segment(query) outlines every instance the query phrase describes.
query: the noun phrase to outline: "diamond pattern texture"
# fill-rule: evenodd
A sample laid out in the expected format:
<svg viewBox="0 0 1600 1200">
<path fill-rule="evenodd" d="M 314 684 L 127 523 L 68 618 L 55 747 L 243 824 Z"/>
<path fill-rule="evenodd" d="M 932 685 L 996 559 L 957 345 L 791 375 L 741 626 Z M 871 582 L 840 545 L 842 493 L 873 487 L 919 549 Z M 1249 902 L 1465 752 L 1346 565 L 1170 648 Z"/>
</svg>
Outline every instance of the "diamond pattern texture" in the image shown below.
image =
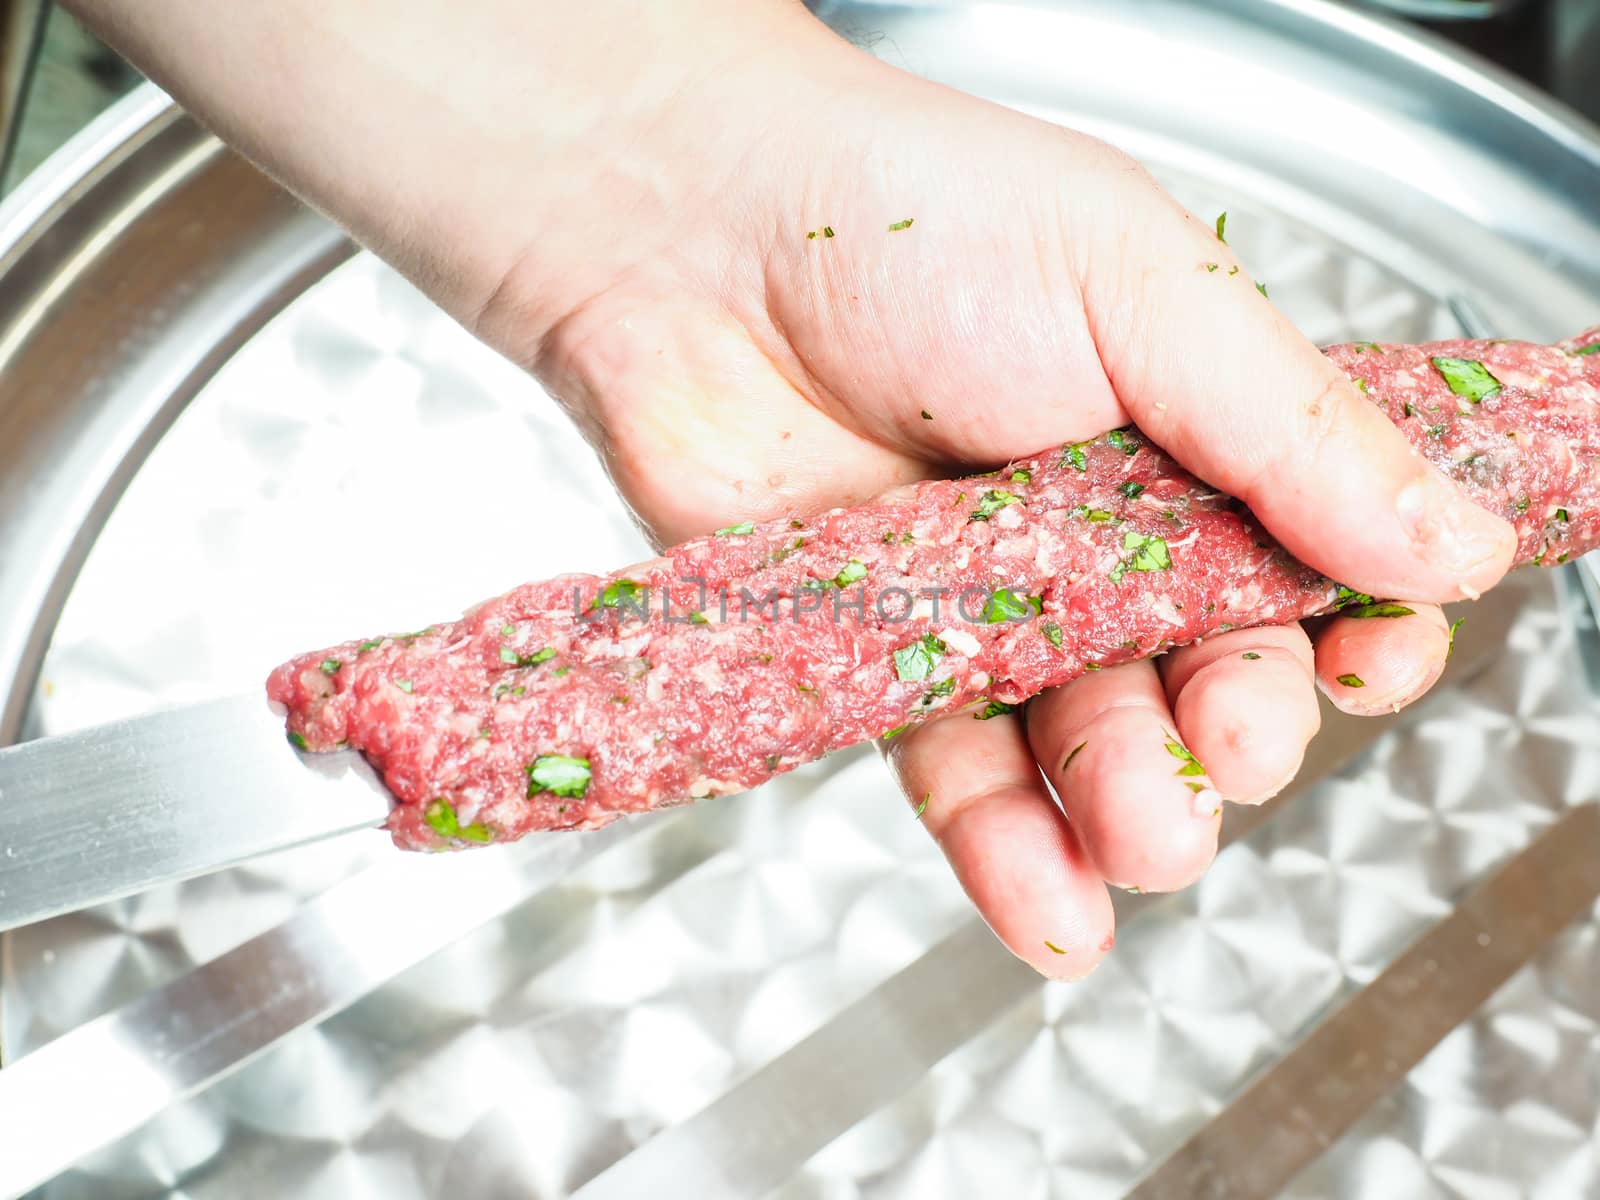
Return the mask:
<svg viewBox="0 0 1600 1200">
<path fill-rule="evenodd" d="M 645 1139 L 692 1114 L 920 955 L 969 916 L 965 902 L 870 750 L 838 755 L 634 841 L 438 954 L 335 1018 L 302 1033 L 39 1190 L 47 1200 L 293 1196 L 303 1200 L 564 1196 Z M 1147 905 L 1102 971 L 1078 985 L 1044 985 L 892 1104 L 846 1130 L 775 1194 L 785 1199 L 1117 1196 L 1448 909 L 1454 899 L 1600 781 L 1600 722 L 1574 676 L 1572 641 L 1548 579 L 1538 579 L 1503 660 L 1222 858 L 1199 887 Z M 542 572 L 613 567 L 646 551 L 578 436 L 526 378 L 476 345 L 397 277 L 362 257 L 315 287 L 228 365 L 156 450 L 98 542 L 59 627 L 33 717 L 50 733 L 237 687 L 295 650 L 383 624 L 409 628 Z M 1295 1184 L 1293 1196 L 1593 1196 L 1600 1111 L 1600 925 L 1591 920 L 1550 947 Z M 14 1058 L 262 930 L 388 848 L 375 832 L 307 848 L 9 934 L 2 978 L 5 1052 Z M 1196 212 L 1231 208 L 1231 240 L 1310 337 L 1418 339 L 1457 332 L 1442 304 L 1287 220 L 1175 181 Z M 316 551 L 330 512 L 346 533 L 336 554 Z M 418 572 L 404 550 L 421 540 L 444 560 Z M 325 586 L 283 590 L 310 569 Z"/>
</svg>

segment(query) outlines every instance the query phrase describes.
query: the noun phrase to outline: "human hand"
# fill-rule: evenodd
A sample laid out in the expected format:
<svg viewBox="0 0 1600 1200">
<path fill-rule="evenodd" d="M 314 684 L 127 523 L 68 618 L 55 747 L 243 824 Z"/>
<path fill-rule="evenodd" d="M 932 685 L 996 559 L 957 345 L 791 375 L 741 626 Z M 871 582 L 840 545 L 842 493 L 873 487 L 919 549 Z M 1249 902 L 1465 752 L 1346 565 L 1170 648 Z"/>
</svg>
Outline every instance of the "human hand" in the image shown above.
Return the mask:
<svg viewBox="0 0 1600 1200">
<path fill-rule="evenodd" d="M 670 6 L 419 0 L 374 26 L 364 6 L 297 0 L 267 9 L 71 0 L 149 71 L 298 190 L 345 222 L 489 342 L 536 371 L 594 442 L 623 496 L 663 543 L 744 519 L 852 504 L 910 479 L 977 469 L 1133 422 L 1206 481 L 1245 501 L 1293 554 L 1361 591 L 1406 600 L 1415 615 L 1384 621 L 1331 620 L 1313 644 L 1297 626 L 1232 632 L 1148 662 L 1092 674 L 998 720 L 940 719 L 890 742 L 890 760 L 908 797 L 931 796 L 922 818 L 987 921 L 1014 952 L 1050 976 L 1081 975 L 1110 947 L 1109 883 L 1163 891 L 1191 883 L 1214 855 L 1218 815 L 1198 810 L 1166 742 L 1176 732 L 1227 799 L 1259 802 L 1291 778 L 1318 723 L 1315 682 L 1350 711 L 1386 711 L 1415 699 L 1439 677 L 1449 639 L 1437 602 L 1491 586 L 1511 560 L 1511 529 L 1458 496 L 1255 289 L 1211 227 L 1178 209 L 1134 162 L 1103 144 L 895 72 L 846 46 L 796 5 L 694 0 Z M 296 66 L 297 87 L 231 65 L 262 53 Z"/>
<path fill-rule="evenodd" d="M 1165 745 L 1172 731 L 1207 765 L 1211 784 L 1231 801 L 1260 802 L 1290 780 L 1318 723 L 1314 679 L 1351 712 L 1389 711 L 1420 696 L 1442 672 L 1449 636 L 1437 602 L 1491 586 L 1510 561 L 1510 529 L 1457 497 L 1256 290 L 1210 227 L 1181 212 L 1131 160 L 1097 142 L 946 91 L 797 32 L 775 104 L 722 79 L 717 134 L 693 121 L 673 150 L 688 185 L 640 201 L 628 224 L 653 229 L 654 243 L 613 255 L 594 245 L 580 285 L 556 284 L 537 256 L 511 277 L 478 328 L 533 366 L 585 426 L 625 497 L 659 540 L 670 542 L 736 521 L 856 503 L 905 480 L 976 469 L 1133 422 L 1203 477 L 1246 502 L 1296 555 L 1365 592 L 1408 599 L 1416 615 L 1385 621 L 1332 620 L 1314 645 L 1298 626 L 1237 631 L 1150 661 L 1090 675 L 996 721 L 940 720 L 889 742 L 889 756 L 908 798 L 932 797 L 922 817 L 985 918 L 1013 951 L 1049 975 L 1082 974 L 1111 944 L 1108 883 L 1164 891 L 1191 883 L 1214 856 L 1219 816 L 1199 810 Z M 1366 683 L 1359 691 L 1335 682 L 1349 672 Z"/>
</svg>

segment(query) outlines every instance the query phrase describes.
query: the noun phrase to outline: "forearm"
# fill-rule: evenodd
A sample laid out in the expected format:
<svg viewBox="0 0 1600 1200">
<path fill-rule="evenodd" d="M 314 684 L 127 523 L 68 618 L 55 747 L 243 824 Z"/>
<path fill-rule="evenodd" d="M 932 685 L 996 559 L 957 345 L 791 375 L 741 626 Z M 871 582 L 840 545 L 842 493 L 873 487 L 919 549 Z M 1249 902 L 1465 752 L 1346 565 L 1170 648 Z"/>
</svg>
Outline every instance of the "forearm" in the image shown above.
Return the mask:
<svg viewBox="0 0 1600 1200">
<path fill-rule="evenodd" d="M 470 323 L 506 274 L 541 238 L 554 275 L 563 257 L 582 254 L 567 231 L 574 212 L 611 240 L 652 234 L 629 216 L 642 207 L 672 207 L 678 182 L 663 165 L 665 125 L 686 95 L 706 104 L 720 77 L 745 65 L 752 45 L 798 33 L 810 18 L 783 0 L 675 0 L 671 5 L 595 0 L 577 6 L 537 0 L 416 0 L 397 6 L 358 0 L 279 0 L 271 4 L 217 4 L 207 0 L 66 0 L 66 6 L 219 134 L 408 274 L 456 315 Z"/>
</svg>

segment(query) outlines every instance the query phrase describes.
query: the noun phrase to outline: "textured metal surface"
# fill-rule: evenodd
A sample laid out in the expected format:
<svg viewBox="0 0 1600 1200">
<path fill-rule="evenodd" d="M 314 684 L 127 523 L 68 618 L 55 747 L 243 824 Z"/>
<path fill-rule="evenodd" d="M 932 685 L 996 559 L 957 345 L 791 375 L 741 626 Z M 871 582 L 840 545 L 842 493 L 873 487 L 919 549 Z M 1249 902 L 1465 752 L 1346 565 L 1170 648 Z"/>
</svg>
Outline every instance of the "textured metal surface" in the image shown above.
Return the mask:
<svg viewBox="0 0 1600 1200">
<path fill-rule="evenodd" d="M 355 753 L 312 756 L 286 752 L 282 721 L 260 694 L 178 707 L 0 750 L 0 846 L 6 866 L 0 881 L 0 930 L 16 927 L 323 838 L 381 823 L 389 815 L 390 796 L 370 767 Z"/>
<path fill-rule="evenodd" d="M 617 849 L 494 921 L 447 907 L 461 938 L 324 1022 L 291 1034 L 222 1083 L 183 1101 L 39 1190 L 42 1198 L 566 1196 L 656 1134 L 675 1130 L 845 1012 L 970 928 L 966 903 L 868 750 L 836 756 L 748 796 L 705 804 Z M 1544 577 L 1502 663 L 1228 851 L 1204 883 L 1179 897 L 1142 899 L 1107 967 L 1079 985 L 1039 985 L 986 1021 L 981 987 L 948 989 L 982 1031 L 882 1108 L 818 1147 L 779 1196 L 1116 1196 L 1154 1167 L 1566 805 L 1592 797 L 1600 776 L 1600 726 L 1572 668 L 1573 635 Z M 623 563 L 644 549 L 586 450 L 528 380 L 475 345 L 402 283 L 364 258 L 341 269 L 245 346 L 178 420 L 110 518 L 63 612 L 31 710 L 38 729 L 55 732 L 236 688 L 291 651 L 376 625 L 408 629 L 530 576 Z M 1322 20 L 1303 5 L 1151 5 L 946 9 L 828 6 L 835 20 L 882 31 L 884 56 L 1033 110 L 1112 133 L 1160 167 L 1198 213 L 1230 209 L 1230 239 L 1309 336 L 1414 339 L 1456 332 L 1443 296 L 1466 291 L 1502 332 L 1555 337 L 1600 306 L 1600 234 L 1576 197 L 1597 174 L 1580 135 L 1548 124 L 1490 81 L 1450 82 L 1454 65 L 1390 46 L 1363 58 L 1367 26 L 1330 16 L 1323 44 L 1273 49 L 1289 25 Z M 1596 1175 L 1597 955 L 1593 922 L 1567 934 L 1495 997 L 1477 1022 L 1454 1034 L 1297 1183 L 1310 1195 L 1368 1196 L 1394 1163 L 1439 1196 L 1578 1195 Z M 1 995 L 8 1062 L 260 935 L 273 939 L 322 892 L 388 853 L 382 834 L 361 833 L 6 934 Z M 802 1111 L 814 1137 L 830 1137 L 828 1076 L 805 1080 L 761 1116 L 773 1126 Z M 1074 31 L 1112 45 L 1058 70 Z M 180 384 L 199 378 L 204 330 L 193 324 Z M 344 529 L 334 554 L 306 535 L 332 514 Z M 162 415 L 178 404 L 147 379 L 137 402 Z M 238 998 L 260 997 L 273 978 L 239 973 Z M 88 514 L 106 498 L 60 491 Z M 407 550 L 431 546 L 426 574 Z M 0 557 L 0 584 L 22 578 Z M 1146 62 L 1138 81 L 1117 63 Z"/>
</svg>

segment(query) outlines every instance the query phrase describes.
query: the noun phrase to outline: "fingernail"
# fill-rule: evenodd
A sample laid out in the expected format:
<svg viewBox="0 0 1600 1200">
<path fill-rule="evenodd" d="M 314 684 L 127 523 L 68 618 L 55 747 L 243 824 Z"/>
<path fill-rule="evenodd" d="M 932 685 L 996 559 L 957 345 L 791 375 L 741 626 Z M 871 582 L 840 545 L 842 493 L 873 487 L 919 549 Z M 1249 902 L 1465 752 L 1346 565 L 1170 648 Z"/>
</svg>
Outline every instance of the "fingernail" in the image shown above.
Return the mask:
<svg viewBox="0 0 1600 1200">
<path fill-rule="evenodd" d="M 1430 474 L 1407 485 L 1397 497 L 1397 512 L 1407 533 L 1427 561 L 1458 577 L 1458 585 L 1465 595 L 1477 594 L 1470 579 L 1499 558 L 1506 544 L 1507 532 L 1503 523 L 1464 499 L 1442 479 Z"/>
</svg>

